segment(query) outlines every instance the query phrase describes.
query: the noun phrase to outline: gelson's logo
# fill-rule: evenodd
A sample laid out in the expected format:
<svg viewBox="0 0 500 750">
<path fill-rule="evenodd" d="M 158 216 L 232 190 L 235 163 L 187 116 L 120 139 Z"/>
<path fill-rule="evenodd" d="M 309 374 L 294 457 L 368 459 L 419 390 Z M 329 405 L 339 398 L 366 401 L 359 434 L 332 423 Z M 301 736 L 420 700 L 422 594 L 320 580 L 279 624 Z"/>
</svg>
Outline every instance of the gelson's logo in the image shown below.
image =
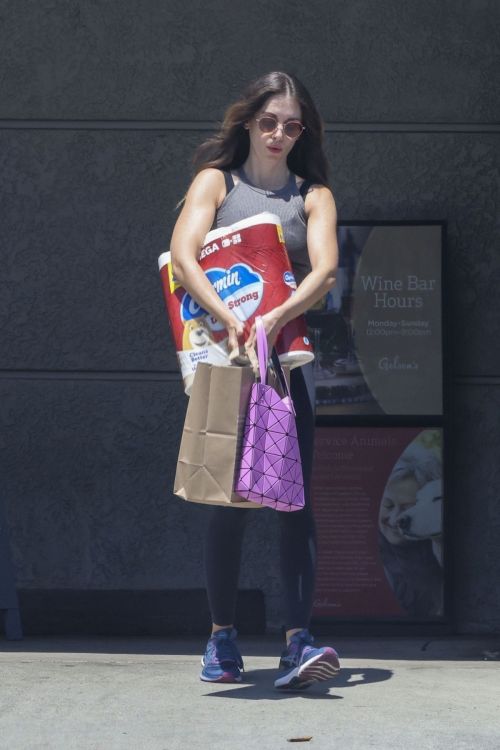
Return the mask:
<svg viewBox="0 0 500 750">
<path fill-rule="evenodd" d="M 264 285 L 262 276 L 245 264 L 239 262 L 228 269 L 218 268 L 211 268 L 206 271 L 206 275 L 219 296 L 225 303 L 229 309 L 233 311 L 237 318 L 243 322 L 254 314 L 262 301 Z M 181 317 L 183 321 L 207 315 L 206 311 L 197 304 L 187 292 L 183 297 L 181 303 Z M 222 330 L 223 326 L 210 317 L 209 322 L 213 330 Z"/>
</svg>

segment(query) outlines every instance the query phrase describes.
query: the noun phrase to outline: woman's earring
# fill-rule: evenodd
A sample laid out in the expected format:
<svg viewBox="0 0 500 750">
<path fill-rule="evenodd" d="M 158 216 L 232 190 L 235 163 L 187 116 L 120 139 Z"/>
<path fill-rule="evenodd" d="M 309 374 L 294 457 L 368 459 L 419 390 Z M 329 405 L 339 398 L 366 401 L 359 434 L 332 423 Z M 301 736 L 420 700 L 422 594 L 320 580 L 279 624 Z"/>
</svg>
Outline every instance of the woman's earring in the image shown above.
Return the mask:
<svg viewBox="0 0 500 750">
<path fill-rule="evenodd" d="M 248 129 L 247 130 L 249 129 L 249 125 L 246 121 L 243 125 L 244 129 Z"/>
</svg>

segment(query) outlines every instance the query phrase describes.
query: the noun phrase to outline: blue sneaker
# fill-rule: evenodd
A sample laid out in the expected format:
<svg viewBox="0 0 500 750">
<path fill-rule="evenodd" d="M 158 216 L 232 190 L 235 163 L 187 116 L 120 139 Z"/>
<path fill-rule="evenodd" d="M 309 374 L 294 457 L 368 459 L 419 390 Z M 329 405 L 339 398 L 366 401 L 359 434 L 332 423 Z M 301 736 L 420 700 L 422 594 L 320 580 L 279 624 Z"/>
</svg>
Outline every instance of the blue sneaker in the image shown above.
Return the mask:
<svg viewBox="0 0 500 750">
<path fill-rule="evenodd" d="M 201 663 L 203 668 L 200 677 L 201 680 L 211 682 L 230 683 L 241 682 L 241 671 L 243 671 L 243 660 L 236 644 L 237 630 L 228 628 L 216 632 L 209 638 L 205 653 L 201 659 Z"/>
<path fill-rule="evenodd" d="M 335 650 L 330 647 L 314 648 L 313 643 L 313 638 L 308 630 L 304 629 L 292 636 L 290 643 L 286 650 L 282 653 L 279 668 L 283 673 L 274 683 L 275 688 L 283 690 L 303 690 L 316 682 L 334 678 L 340 670 L 339 658 Z"/>
</svg>

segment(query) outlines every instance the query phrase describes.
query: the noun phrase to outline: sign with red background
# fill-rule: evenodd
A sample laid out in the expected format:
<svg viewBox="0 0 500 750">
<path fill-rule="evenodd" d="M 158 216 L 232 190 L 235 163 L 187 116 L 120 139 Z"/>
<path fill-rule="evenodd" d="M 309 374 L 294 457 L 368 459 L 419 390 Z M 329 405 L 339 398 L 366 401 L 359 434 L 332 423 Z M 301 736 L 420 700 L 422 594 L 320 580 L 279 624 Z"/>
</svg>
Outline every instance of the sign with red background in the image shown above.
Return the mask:
<svg viewBox="0 0 500 750">
<path fill-rule="evenodd" d="M 442 560 L 439 556 L 442 522 L 437 536 L 427 538 L 399 537 L 401 515 L 415 505 L 415 493 L 425 494 L 426 488 L 435 488 L 442 481 L 442 429 L 413 427 L 318 427 L 316 431 L 313 501 L 318 537 L 318 562 L 316 591 L 313 615 L 348 619 L 355 618 L 439 619 L 442 614 L 443 590 Z M 414 487 L 413 499 L 404 498 L 404 504 L 387 506 L 387 489 L 389 477 L 404 477 L 402 487 Z M 388 529 L 385 513 L 393 527 Z"/>
</svg>

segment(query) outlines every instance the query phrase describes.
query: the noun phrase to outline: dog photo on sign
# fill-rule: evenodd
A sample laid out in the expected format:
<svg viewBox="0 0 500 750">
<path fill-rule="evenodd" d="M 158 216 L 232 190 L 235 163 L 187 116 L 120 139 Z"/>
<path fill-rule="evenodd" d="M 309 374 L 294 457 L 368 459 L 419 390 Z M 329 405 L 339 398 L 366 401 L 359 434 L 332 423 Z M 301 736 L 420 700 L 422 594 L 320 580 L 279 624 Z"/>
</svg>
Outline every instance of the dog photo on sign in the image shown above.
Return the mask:
<svg viewBox="0 0 500 750">
<path fill-rule="evenodd" d="M 379 511 L 379 549 L 386 577 L 398 601 L 411 617 L 431 617 L 443 615 L 443 552 L 442 548 L 443 516 L 443 492 L 441 448 L 441 433 L 437 430 L 424 430 L 405 449 L 392 469 L 382 495 Z"/>
</svg>

